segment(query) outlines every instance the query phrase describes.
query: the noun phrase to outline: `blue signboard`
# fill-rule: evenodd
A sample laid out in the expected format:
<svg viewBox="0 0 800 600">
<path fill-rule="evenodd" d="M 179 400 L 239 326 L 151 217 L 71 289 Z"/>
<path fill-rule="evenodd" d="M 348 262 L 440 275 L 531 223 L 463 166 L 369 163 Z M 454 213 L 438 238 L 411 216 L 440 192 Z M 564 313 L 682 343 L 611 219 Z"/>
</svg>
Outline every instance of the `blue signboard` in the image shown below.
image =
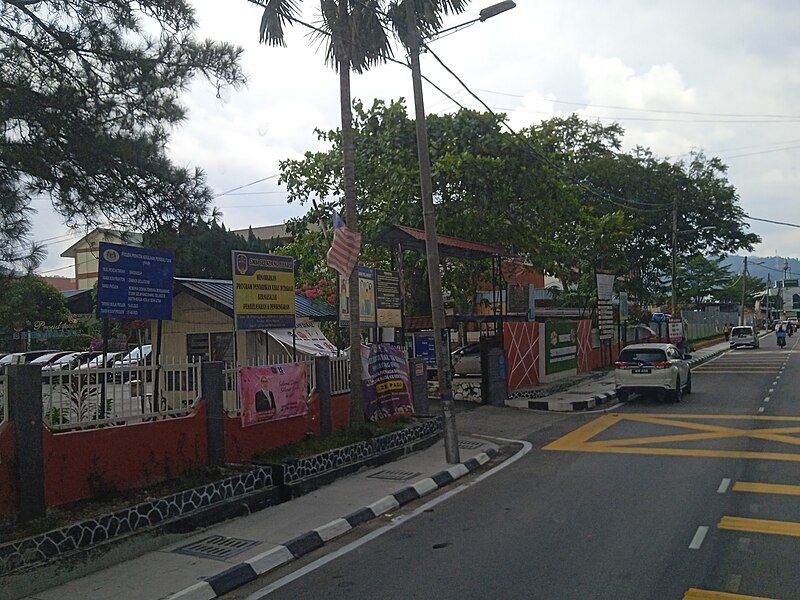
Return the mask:
<svg viewBox="0 0 800 600">
<path fill-rule="evenodd" d="M 145 319 L 172 320 L 172 306 L 174 259 L 172 252 L 103 242 L 99 243 L 100 250 L 98 276 L 97 315 L 101 317 L 111 317 L 131 319 Z"/>
<path fill-rule="evenodd" d="M 420 358 L 424 359 L 428 367 L 435 368 L 437 367 L 435 346 L 435 339 L 433 333 L 428 334 L 424 333 L 418 333 L 414 335 L 414 356 Z"/>
</svg>

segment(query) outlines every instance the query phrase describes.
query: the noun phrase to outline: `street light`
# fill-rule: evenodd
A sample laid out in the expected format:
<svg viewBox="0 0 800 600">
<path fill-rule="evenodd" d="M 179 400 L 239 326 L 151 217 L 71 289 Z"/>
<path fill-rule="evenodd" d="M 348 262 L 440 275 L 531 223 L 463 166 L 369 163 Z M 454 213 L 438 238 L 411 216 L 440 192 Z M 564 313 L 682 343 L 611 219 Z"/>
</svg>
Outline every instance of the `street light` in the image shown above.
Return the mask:
<svg viewBox="0 0 800 600">
<path fill-rule="evenodd" d="M 449 360 L 447 332 L 445 326 L 445 318 L 434 208 L 432 193 L 432 181 L 427 127 L 422 88 L 422 78 L 419 58 L 421 42 L 415 11 L 415 3 L 406 1 L 409 32 L 409 55 L 411 66 L 415 108 L 415 117 L 425 238 L 432 317 L 438 378 L 438 387 L 443 419 L 446 461 L 452 465 L 459 462 L 459 453 Z M 470 22 L 483 21 L 515 7 L 515 2 L 505 1 L 482 10 L 479 18 Z M 458 28 L 470 23 L 465 23 L 452 29 Z"/>
</svg>

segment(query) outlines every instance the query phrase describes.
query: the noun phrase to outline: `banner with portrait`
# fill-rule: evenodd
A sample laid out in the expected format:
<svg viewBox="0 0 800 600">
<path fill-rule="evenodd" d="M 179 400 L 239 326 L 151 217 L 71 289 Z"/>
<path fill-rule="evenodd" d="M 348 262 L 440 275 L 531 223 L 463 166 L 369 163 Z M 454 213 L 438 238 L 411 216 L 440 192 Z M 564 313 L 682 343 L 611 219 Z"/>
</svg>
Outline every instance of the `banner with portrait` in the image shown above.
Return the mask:
<svg viewBox="0 0 800 600">
<path fill-rule="evenodd" d="M 243 367 L 239 369 L 238 381 L 242 410 L 242 426 L 250 426 L 258 423 L 306 415 L 308 411 L 308 399 L 306 377 L 306 365 L 302 363 L 288 363 L 277 365 Z"/>
<path fill-rule="evenodd" d="M 362 347 L 361 351 L 362 361 L 362 389 L 365 418 L 372 421 L 378 421 L 414 415 L 412 392 L 408 364 L 403 351 L 398 347 L 388 344 L 372 344 L 368 348 Z"/>
</svg>

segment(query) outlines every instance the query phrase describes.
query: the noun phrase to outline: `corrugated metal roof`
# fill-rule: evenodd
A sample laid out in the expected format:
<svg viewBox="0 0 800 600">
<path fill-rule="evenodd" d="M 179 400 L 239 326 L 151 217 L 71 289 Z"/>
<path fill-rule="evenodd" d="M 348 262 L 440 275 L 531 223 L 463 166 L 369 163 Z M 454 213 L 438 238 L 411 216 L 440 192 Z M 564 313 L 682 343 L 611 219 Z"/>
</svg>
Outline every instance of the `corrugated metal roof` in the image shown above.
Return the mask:
<svg viewBox="0 0 800 600">
<path fill-rule="evenodd" d="M 509 256 L 513 254 L 498 247 L 441 234 L 437 234 L 437 243 L 441 255 L 470 259 L 481 259 L 496 256 Z M 375 242 L 387 245 L 393 245 L 399 243 L 405 248 L 413 249 L 425 253 L 425 234 L 424 230 L 398 225 L 392 225 L 376 237 Z"/>
<path fill-rule="evenodd" d="M 219 280 L 184 278 L 175 277 L 175 294 L 183 291 L 210 305 L 231 317 L 233 316 L 233 285 L 231 280 Z M 336 308 L 324 302 L 309 299 L 301 294 L 296 294 L 296 318 L 309 318 L 315 320 L 335 320 L 338 316 Z"/>
</svg>

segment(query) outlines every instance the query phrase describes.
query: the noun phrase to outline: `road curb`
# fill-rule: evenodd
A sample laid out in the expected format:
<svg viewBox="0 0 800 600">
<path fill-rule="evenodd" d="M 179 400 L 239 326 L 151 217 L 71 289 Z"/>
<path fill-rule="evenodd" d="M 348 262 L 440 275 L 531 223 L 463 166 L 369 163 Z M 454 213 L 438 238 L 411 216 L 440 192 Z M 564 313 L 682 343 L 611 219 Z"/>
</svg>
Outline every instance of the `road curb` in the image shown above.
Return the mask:
<svg viewBox="0 0 800 600">
<path fill-rule="evenodd" d="M 256 579 L 260 576 L 308 553 L 339 537 L 360 525 L 433 492 L 476 470 L 488 462 L 498 454 L 497 449 L 489 449 L 471 458 L 399 490 L 351 513 L 300 535 L 221 572 L 167 597 L 167 600 L 212 600 Z"/>
</svg>

